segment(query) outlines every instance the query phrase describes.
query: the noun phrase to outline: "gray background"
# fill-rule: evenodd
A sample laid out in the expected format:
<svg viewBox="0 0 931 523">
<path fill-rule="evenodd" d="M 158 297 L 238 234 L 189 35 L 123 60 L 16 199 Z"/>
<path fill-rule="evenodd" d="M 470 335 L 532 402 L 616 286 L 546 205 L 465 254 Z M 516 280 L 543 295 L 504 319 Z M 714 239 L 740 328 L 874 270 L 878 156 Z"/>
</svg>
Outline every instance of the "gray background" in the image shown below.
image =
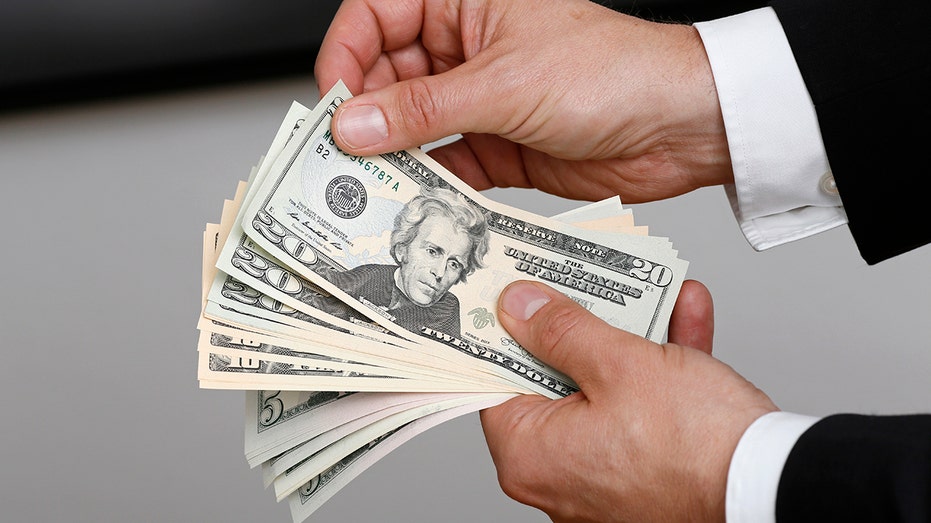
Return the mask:
<svg viewBox="0 0 931 523">
<path fill-rule="evenodd" d="M 292 99 L 311 105 L 318 99 L 312 77 L 305 75 L 199 87 L 0 113 L 0 201 L 6 232 L 0 267 L 0 335 L 6 355 L 0 374 L 4 419 L 0 439 L 0 516 L 3 521 L 123 522 L 128 521 L 290 521 L 289 510 L 262 487 L 260 471 L 249 469 L 243 456 L 243 392 L 199 390 L 196 378 L 196 321 L 199 310 L 201 242 L 204 223 L 218 221 L 222 204 L 267 147 Z M 891 413 L 931 411 L 931 277 L 931 248 L 926 247 L 870 268 L 862 261 L 845 227 L 762 253 L 754 252 L 743 239 L 720 188 L 708 188 L 669 201 L 633 206 L 636 221 L 671 239 L 690 265 L 689 276 L 705 283 L 714 294 L 717 317 L 715 354 L 769 393 L 782 409 L 818 415 L 836 412 Z M 475 414 L 446 423 L 415 438 L 362 474 L 314 515 L 311 521 L 545 522 L 545 514 L 510 501 L 500 490 Z M 528 190 L 493 190 L 488 196 L 544 215 L 575 208 L 576 203 Z"/>
</svg>

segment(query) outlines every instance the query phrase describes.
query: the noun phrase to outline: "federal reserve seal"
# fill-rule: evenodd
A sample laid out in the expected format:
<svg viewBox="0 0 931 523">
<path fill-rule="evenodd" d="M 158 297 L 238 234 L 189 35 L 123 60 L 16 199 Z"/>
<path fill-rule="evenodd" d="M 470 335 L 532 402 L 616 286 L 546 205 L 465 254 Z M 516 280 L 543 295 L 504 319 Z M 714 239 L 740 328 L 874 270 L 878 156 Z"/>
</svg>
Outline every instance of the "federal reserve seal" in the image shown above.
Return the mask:
<svg viewBox="0 0 931 523">
<path fill-rule="evenodd" d="M 325 193 L 326 202 L 330 210 L 336 215 L 345 219 L 351 219 L 359 216 L 365 209 L 367 202 L 367 194 L 365 188 L 360 181 L 353 177 L 348 175 L 340 175 L 331 180 L 327 185 Z"/>
</svg>

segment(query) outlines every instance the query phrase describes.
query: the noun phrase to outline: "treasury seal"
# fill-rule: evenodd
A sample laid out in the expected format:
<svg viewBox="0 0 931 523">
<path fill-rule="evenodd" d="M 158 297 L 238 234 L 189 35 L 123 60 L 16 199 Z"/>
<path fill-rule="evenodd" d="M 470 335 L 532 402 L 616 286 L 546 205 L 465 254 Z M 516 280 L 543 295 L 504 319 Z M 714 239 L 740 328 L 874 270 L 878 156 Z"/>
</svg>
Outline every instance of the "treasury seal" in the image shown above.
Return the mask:
<svg viewBox="0 0 931 523">
<path fill-rule="evenodd" d="M 326 187 L 325 196 L 326 202 L 330 210 L 336 215 L 345 219 L 351 219 L 359 216 L 365 209 L 367 202 L 367 194 L 365 189 L 361 182 L 355 178 L 347 175 L 341 175 L 332 179 Z"/>
</svg>

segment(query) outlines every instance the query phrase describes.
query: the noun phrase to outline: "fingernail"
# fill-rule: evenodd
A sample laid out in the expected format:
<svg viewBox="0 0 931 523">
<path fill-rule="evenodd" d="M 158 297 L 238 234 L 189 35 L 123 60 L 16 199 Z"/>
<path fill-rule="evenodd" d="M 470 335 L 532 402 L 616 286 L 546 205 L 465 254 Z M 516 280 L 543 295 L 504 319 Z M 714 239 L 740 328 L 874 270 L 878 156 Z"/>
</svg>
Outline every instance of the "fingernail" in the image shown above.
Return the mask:
<svg viewBox="0 0 931 523">
<path fill-rule="evenodd" d="M 336 122 L 337 127 L 336 131 L 346 144 L 355 148 L 367 147 L 377 144 L 387 138 L 388 133 L 386 121 L 382 112 L 377 106 L 369 105 L 347 107 L 340 115 Z"/>
<path fill-rule="evenodd" d="M 501 299 L 501 305 L 504 311 L 514 318 L 521 320 L 526 320 L 533 316 L 538 310 L 550 301 L 550 297 L 533 284 L 524 282 L 517 282 L 506 288 Z"/>
</svg>

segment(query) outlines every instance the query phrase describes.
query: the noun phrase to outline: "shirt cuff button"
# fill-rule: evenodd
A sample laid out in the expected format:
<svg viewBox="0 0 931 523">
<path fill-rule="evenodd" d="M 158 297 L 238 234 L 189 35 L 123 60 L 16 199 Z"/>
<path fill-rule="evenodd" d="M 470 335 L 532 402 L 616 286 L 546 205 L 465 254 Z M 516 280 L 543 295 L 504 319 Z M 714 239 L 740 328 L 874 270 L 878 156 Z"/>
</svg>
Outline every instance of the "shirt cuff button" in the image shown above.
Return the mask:
<svg viewBox="0 0 931 523">
<path fill-rule="evenodd" d="M 820 187 L 823 192 L 830 195 L 837 195 L 838 191 L 836 183 L 834 178 L 831 172 L 827 172 L 821 177 L 820 182 Z"/>
</svg>

